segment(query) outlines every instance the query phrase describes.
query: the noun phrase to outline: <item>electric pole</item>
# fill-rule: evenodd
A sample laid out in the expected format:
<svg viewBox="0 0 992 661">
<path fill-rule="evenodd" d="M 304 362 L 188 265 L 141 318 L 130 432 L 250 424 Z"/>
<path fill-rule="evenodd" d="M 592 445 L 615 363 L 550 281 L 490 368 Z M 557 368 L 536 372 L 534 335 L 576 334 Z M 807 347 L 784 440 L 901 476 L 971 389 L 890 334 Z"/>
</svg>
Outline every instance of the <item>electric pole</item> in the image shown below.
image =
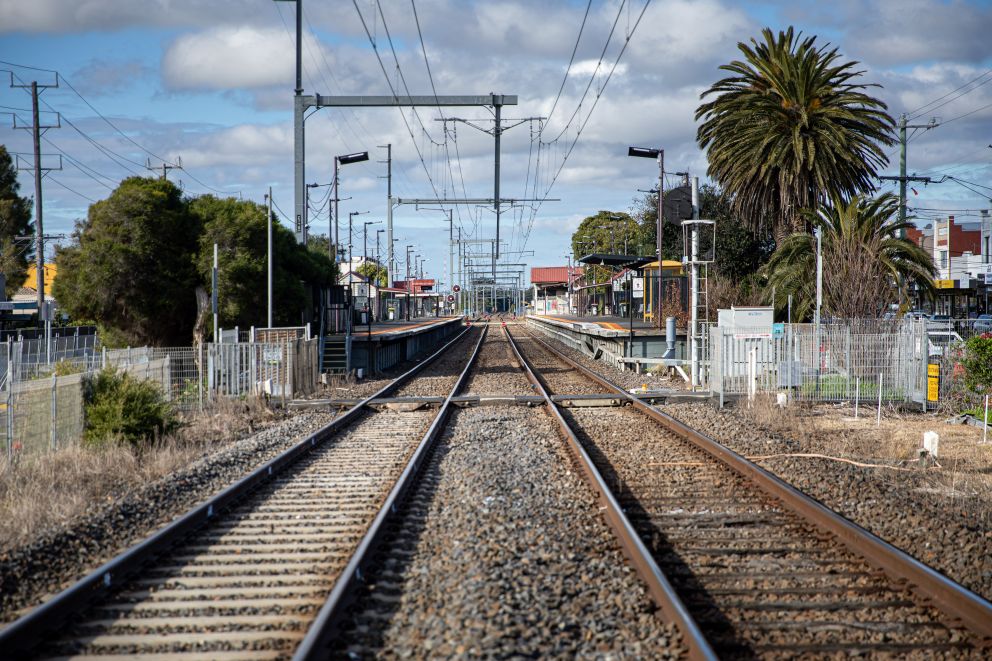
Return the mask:
<svg viewBox="0 0 992 661">
<path fill-rule="evenodd" d="M 473 120 L 456 117 L 441 118 L 434 121 L 442 122 L 445 127 L 448 122 L 461 122 L 494 137 L 494 193 L 493 204 L 496 217 L 496 229 L 495 233 L 496 241 L 494 245 L 492 265 L 494 281 L 496 262 L 499 257 L 499 246 L 501 211 L 500 185 L 501 177 L 501 137 L 502 133 L 526 122 L 536 121 L 540 122 L 546 120 L 546 117 L 532 117 L 504 120 L 501 115 L 501 110 L 504 100 L 503 95 L 493 95 L 494 119 Z M 492 130 L 481 126 L 476 122 L 490 121 L 495 122 Z M 514 122 L 508 126 L 503 126 L 503 121 Z"/>
<path fill-rule="evenodd" d="M 161 180 L 167 180 L 167 174 L 169 170 L 176 169 L 181 169 L 181 159 L 177 158 L 177 165 L 168 164 L 164 160 L 161 166 Z M 146 169 L 153 172 L 159 170 L 159 167 L 151 165 L 150 159 L 146 159 Z"/>
<path fill-rule="evenodd" d="M 932 118 L 928 124 L 922 125 L 908 125 L 906 115 L 902 114 L 899 121 L 900 161 L 900 174 L 896 176 L 880 176 L 879 180 L 890 180 L 899 182 L 900 196 L 899 221 L 904 223 L 907 218 L 907 182 L 931 183 L 931 177 L 907 176 L 907 128 L 929 130 L 940 125 L 936 118 Z M 904 237 L 904 230 L 900 230 L 900 237 Z"/>
<path fill-rule="evenodd" d="M 387 287 L 392 287 L 394 273 L 393 266 L 394 259 L 393 242 L 393 202 L 391 188 L 392 177 L 391 176 L 391 143 L 383 146 L 381 144 L 378 148 L 386 148 L 387 154 L 385 162 L 387 166 L 387 228 L 386 232 L 387 236 Z"/>
<path fill-rule="evenodd" d="M 44 283 L 44 251 L 43 212 L 42 179 L 43 174 L 53 170 L 61 170 L 61 159 L 58 167 L 42 167 L 40 140 L 44 132 L 51 128 L 60 128 L 60 116 L 57 115 L 59 121 L 54 125 L 40 125 L 39 90 L 58 87 L 58 74 L 56 74 L 56 82 L 50 85 L 40 84 L 33 80 L 30 84 L 15 85 L 11 73 L 11 87 L 29 88 L 32 99 L 32 124 L 28 126 L 18 126 L 16 114 L 14 118 L 14 128 L 20 128 L 30 130 L 32 134 L 34 163 L 32 168 L 34 177 L 35 189 L 34 203 L 35 221 L 36 277 L 38 318 L 41 323 L 44 313 L 43 309 L 45 300 Z"/>
<path fill-rule="evenodd" d="M 905 223 L 907 219 L 907 182 L 931 183 L 931 177 L 907 176 L 907 128 L 929 130 L 940 125 L 934 117 L 926 125 L 907 125 L 907 117 L 904 112 L 900 117 L 899 124 L 900 158 L 900 174 L 896 176 L 879 176 L 879 181 L 891 180 L 899 182 L 899 223 Z M 899 296 L 901 305 L 905 303 L 903 299 L 904 291 L 904 284 L 901 274 L 898 279 Z M 905 238 L 905 228 L 899 230 L 899 238 Z"/>
</svg>

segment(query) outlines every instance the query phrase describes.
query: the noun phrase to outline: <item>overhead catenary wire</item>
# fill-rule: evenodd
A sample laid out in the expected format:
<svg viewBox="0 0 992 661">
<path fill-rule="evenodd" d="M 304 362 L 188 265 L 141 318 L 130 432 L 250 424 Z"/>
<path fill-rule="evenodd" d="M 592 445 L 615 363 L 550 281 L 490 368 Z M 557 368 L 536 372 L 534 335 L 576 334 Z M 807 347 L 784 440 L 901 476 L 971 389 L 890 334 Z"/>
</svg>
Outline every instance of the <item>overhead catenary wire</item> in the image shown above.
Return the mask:
<svg viewBox="0 0 992 661">
<path fill-rule="evenodd" d="M 357 0 L 352 0 L 354 8 L 358 14 L 364 30 L 371 45 L 391 93 L 395 97 L 399 97 L 390 77 L 380 54 L 375 40 L 371 34 L 364 16 L 357 4 Z M 423 154 L 417 142 L 406 116 L 400 107 L 400 115 L 402 119 L 413 144 L 418 157 L 430 183 L 436 200 L 440 198 L 437 188 L 424 159 Z M 385 31 L 385 19 L 383 16 L 383 26 Z"/>
<path fill-rule="evenodd" d="M 533 209 L 525 236 L 523 246 L 526 246 L 536 216 L 543 204 L 547 200 L 554 185 L 558 179 L 566 164 L 585 127 L 592 116 L 598 103 L 605 91 L 620 61 L 652 1 L 646 0 L 636 20 L 624 42 L 614 62 L 610 71 L 596 95 L 591 108 L 578 128 L 574 138 L 563 156 L 562 161 L 541 198 Z"/>
</svg>

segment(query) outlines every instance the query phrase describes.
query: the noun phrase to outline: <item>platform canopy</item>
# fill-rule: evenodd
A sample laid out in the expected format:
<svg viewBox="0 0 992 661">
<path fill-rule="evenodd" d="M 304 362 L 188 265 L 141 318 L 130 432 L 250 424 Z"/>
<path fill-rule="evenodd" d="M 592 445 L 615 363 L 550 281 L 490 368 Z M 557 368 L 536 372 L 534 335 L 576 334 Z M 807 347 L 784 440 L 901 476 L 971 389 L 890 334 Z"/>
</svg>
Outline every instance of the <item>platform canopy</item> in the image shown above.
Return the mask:
<svg viewBox="0 0 992 661">
<path fill-rule="evenodd" d="M 656 261 L 654 257 L 616 254 L 597 253 L 593 253 L 576 260 L 582 264 L 594 265 L 611 266 L 635 270 L 643 268 L 646 265 Z"/>
</svg>

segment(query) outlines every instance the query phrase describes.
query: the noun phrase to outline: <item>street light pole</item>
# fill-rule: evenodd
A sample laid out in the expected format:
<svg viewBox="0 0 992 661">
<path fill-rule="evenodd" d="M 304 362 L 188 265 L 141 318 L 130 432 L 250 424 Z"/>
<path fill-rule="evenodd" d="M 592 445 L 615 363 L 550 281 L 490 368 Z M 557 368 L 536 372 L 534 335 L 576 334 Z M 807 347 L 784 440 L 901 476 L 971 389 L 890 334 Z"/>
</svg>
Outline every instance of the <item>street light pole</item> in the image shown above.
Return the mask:
<svg viewBox="0 0 992 661">
<path fill-rule="evenodd" d="M 334 156 L 334 162 L 333 179 L 332 181 L 334 193 L 334 208 L 333 245 L 331 257 L 336 264 L 339 260 L 338 258 L 339 236 L 339 203 L 340 199 L 339 192 L 339 165 L 343 165 L 370 160 L 367 151 L 344 155 Z M 349 244 L 349 260 L 351 257 Z"/>
<path fill-rule="evenodd" d="M 659 170 L 656 236 L 656 247 L 659 268 L 658 299 L 657 309 L 654 316 L 658 328 L 664 328 L 664 319 L 662 313 L 663 281 L 663 255 L 662 251 L 663 239 L 663 211 L 664 189 L 664 150 L 659 148 L 649 148 L 629 147 L 628 156 L 651 158 L 656 158 Z"/>
<path fill-rule="evenodd" d="M 363 212 L 349 212 L 348 239 L 348 256 L 349 270 L 353 265 L 353 218 L 357 215 L 361 215 L 369 213 L 369 211 Z"/>
</svg>

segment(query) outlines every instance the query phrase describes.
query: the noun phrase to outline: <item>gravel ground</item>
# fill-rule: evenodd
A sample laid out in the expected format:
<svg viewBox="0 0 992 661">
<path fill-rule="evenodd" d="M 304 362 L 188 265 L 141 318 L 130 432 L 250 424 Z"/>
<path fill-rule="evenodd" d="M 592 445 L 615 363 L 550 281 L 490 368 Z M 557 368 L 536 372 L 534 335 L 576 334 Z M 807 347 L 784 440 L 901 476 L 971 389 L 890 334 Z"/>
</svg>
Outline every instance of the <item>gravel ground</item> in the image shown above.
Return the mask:
<svg viewBox="0 0 992 661">
<path fill-rule="evenodd" d="M 812 458 L 780 458 L 762 463 L 765 468 L 872 532 L 988 599 L 992 599 L 992 528 L 985 513 L 967 500 L 935 494 L 932 481 L 923 473 L 889 471 Z M 734 408 L 719 410 L 708 404 L 674 404 L 659 407 L 674 417 L 746 456 L 786 453 L 819 452 L 819 448 L 802 428 L 785 435 L 769 433 Z M 644 376 L 622 372 L 603 362 L 593 360 L 549 337 L 541 337 L 574 360 L 622 386 L 630 387 L 631 380 Z"/>
<path fill-rule="evenodd" d="M 480 327 L 473 327 L 463 338 L 456 343 L 415 379 L 398 390 L 393 396 L 403 397 L 447 396 L 463 370 L 469 354 L 477 341 L 481 331 Z"/>
<path fill-rule="evenodd" d="M 113 502 L 95 505 L 91 512 L 67 526 L 41 531 L 32 543 L 0 554 L 0 621 L 7 622 L 16 618 L 21 610 L 40 603 L 170 521 L 330 421 L 334 416 L 331 412 L 313 410 L 300 413 L 284 421 L 220 449 L 174 474 L 152 483 Z"/>
<path fill-rule="evenodd" d="M 368 587 L 351 611 L 357 624 L 341 647 L 358 658 L 494 657 L 499 658 L 572 658 L 670 657 L 681 655 L 677 630 L 660 622 L 646 593 L 599 514 L 595 499 L 570 465 L 551 421 L 541 413 L 521 407 L 483 407 L 457 412 L 435 451 L 416 493 L 406 506 L 407 515 L 381 559 L 381 568 L 368 577 Z"/>
<path fill-rule="evenodd" d="M 641 387 L 646 384 L 652 388 L 664 388 L 685 389 L 685 384 L 681 379 L 677 382 L 670 379 L 666 376 L 650 373 L 635 373 L 631 371 L 620 371 L 604 361 L 594 360 L 586 355 L 558 341 L 555 336 L 540 332 L 534 324 L 525 323 L 520 326 L 531 334 L 551 344 L 557 349 L 584 366 L 594 370 L 618 385 L 628 390 Z"/>
<path fill-rule="evenodd" d="M 516 360 L 511 347 L 502 330 L 492 327 L 485 342 L 481 348 L 475 364 L 460 394 L 487 395 L 529 395 L 536 394 Z"/>
</svg>

